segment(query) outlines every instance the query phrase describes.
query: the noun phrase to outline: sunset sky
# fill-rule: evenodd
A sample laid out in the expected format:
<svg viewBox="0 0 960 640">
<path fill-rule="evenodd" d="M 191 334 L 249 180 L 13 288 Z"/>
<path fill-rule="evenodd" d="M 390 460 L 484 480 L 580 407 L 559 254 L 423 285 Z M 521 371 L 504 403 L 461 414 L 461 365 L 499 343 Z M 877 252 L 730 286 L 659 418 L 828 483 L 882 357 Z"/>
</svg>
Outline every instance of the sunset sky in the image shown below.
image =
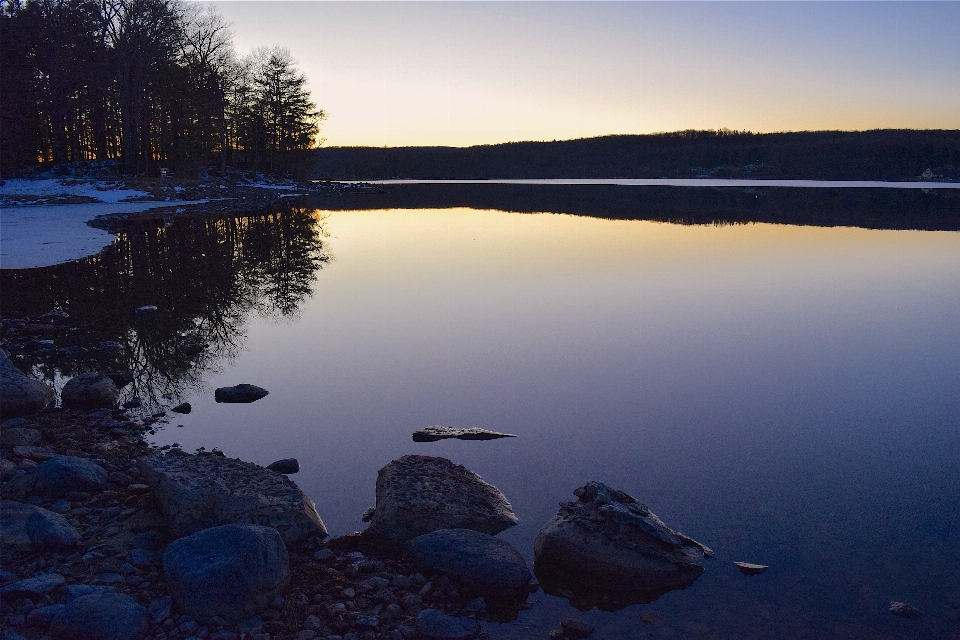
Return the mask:
<svg viewBox="0 0 960 640">
<path fill-rule="evenodd" d="M 545 140 L 703 128 L 745 129 L 758 132 L 823 129 L 960 128 L 960 2 L 404 2 L 248 1 L 228 0 L 215 3 L 220 13 L 233 24 L 236 48 L 242 55 L 257 46 L 286 45 L 308 77 L 314 100 L 329 114 L 322 134 L 328 146 L 471 145 L 523 140 Z"/>
</svg>

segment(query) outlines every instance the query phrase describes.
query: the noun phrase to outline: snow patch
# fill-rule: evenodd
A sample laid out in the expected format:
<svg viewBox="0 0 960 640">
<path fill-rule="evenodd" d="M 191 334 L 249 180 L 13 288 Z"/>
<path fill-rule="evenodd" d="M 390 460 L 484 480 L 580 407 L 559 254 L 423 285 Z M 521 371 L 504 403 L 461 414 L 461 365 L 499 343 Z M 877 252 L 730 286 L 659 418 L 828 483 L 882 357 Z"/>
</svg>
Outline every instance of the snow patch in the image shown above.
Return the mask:
<svg viewBox="0 0 960 640">
<path fill-rule="evenodd" d="M 150 200 L 130 203 L 101 203 L 58 205 L 34 205 L 3 207 L 0 219 L 0 269 L 21 269 L 41 267 L 72 261 L 96 254 L 114 242 L 114 236 L 108 232 L 88 226 L 87 222 L 101 215 L 116 214 L 129 214 L 170 205 Z M 207 201 L 199 200 L 180 204 L 195 204 Z"/>
<path fill-rule="evenodd" d="M 5 181 L 0 187 L 0 199 L 18 195 L 39 196 L 51 197 L 56 196 L 83 196 L 90 197 L 105 203 L 115 203 L 128 198 L 150 196 L 147 192 L 129 189 L 117 189 L 110 183 L 99 181 L 84 181 L 52 179 L 11 179 Z M 66 182 L 75 184 L 64 184 Z"/>
</svg>

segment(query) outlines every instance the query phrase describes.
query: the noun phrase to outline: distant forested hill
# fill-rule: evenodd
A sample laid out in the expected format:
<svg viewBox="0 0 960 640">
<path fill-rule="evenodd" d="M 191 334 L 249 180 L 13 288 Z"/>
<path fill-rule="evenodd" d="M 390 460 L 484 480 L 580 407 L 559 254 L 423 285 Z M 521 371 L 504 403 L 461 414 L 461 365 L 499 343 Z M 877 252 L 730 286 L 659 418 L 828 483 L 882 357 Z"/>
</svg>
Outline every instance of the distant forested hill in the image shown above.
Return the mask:
<svg viewBox="0 0 960 640">
<path fill-rule="evenodd" d="M 913 180 L 927 172 L 928 179 L 960 180 L 960 130 L 879 130 L 859 132 L 830 131 L 760 134 L 722 130 L 718 131 L 687 131 L 648 135 L 621 135 L 553 142 L 522 142 L 461 148 L 451 147 L 337 147 L 316 149 L 313 176 L 318 179 L 383 179 L 387 178 L 452 179 L 529 178 L 691 178 L 695 177 L 866 180 Z"/>
</svg>

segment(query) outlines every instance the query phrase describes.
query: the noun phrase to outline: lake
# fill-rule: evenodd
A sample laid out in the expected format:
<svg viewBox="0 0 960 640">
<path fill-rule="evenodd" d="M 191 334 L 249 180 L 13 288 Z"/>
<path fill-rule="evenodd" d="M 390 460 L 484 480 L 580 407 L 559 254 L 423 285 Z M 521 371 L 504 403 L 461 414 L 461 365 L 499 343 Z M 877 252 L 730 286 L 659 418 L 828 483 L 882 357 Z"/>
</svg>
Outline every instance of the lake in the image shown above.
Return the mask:
<svg viewBox="0 0 960 640">
<path fill-rule="evenodd" d="M 82 328 L 78 340 L 87 347 L 107 338 L 125 342 L 137 382 L 129 390 L 158 407 L 189 400 L 193 413 L 176 415 L 154 435 L 156 443 L 222 449 L 227 455 L 265 464 L 284 457 L 298 457 L 302 471 L 292 477 L 313 500 L 333 535 L 362 529 L 361 513 L 373 504 L 377 469 L 407 452 L 447 457 L 479 473 L 510 499 L 521 524 L 501 534 L 532 562 L 532 539 L 574 489 L 593 479 L 623 490 L 647 504 L 665 523 L 716 550 L 693 586 L 616 612 L 577 613 L 565 600 L 538 592 L 514 623 L 486 625 L 492 638 L 543 638 L 571 613 L 590 621 L 598 638 L 952 638 L 960 634 L 960 303 L 960 235 L 954 231 L 786 225 L 763 222 L 697 224 L 450 206 L 399 208 L 316 199 L 230 219 L 121 222 L 118 244 L 102 254 L 66 265 L 3 272 L 4 304 L 34 315 L 60 304 Z M 519 437 L 486 442 L 412 443 L 413 430 L 436 424 L 507 431 Z M 271 395 L 251 405 L 215 404 L 212 389 L 242 382 L 267 387 Z M 36 369 L 61 385 L 72 366 L 36 355 Z M 925 612 L 918 620 L 899 619 L 887 611 L 891 599 L 909 602 Z M 766 574 L 750 578 L 737 572 L 733 560 L 771 565 Z M 161 308 L 155 316 L 134 316 L 131 310 L 147 303 Z M 645 626 L 638 616 L 656 611 L 660 622 Z"/>
</svg>

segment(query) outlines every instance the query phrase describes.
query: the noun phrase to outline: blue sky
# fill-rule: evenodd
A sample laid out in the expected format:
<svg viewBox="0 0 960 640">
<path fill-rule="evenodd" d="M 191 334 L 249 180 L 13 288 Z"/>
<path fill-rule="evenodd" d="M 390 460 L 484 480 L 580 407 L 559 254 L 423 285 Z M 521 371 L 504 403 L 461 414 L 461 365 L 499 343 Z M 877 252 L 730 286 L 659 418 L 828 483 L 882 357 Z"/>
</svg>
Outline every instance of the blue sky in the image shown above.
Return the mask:
<svg viewBox="0 0 960 640">
<path fill-rule="evenodd" d="M 323 133 L 329 145 L 468 145 L 520 140 L 553 140 L 609 134 L 724 127 L 757 131 L 894 128 L 960 128 L 960 2 L 348 2 L 222 1 L 215 6 L 232 23 L 238 52 L 276 44 L 288 47 L 308 77 L 315 101 L 329 114 Z"/>
</svg>

